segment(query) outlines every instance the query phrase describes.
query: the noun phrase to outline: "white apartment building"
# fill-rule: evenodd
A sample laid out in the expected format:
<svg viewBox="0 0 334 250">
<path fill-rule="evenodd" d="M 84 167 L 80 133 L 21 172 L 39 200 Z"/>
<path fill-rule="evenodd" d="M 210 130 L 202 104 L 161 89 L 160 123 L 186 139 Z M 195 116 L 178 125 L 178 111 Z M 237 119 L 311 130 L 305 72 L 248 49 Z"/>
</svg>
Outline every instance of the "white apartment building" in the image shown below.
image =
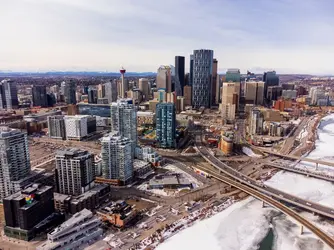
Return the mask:
<svg viewBox="0 0 334 250">
<path fill-rule="evenodd" d="M 109 135 L 105 136 L 101 139 L 102 149 L 101 148 L 102 164 L 102 177 L 106 179 L 115 179 L 120 180 L 123 184 L 127 183 L 131 181 L 133 176 L 133 166 L 132 147 L 132 143 L 130 139 L 120 136 L 116 133 L 110 133 Z"/>
<path fill-rule="evenodd" d="M 86 137 L 90 134 L 94 132 L 96 132 L 96 117 L 87 115 L 76 115 L 72 116 L 66 116 L 64 117 L 65 123 L 66 139 L 69 140 L 77 140 L 79 141 Z"/>
</svg>

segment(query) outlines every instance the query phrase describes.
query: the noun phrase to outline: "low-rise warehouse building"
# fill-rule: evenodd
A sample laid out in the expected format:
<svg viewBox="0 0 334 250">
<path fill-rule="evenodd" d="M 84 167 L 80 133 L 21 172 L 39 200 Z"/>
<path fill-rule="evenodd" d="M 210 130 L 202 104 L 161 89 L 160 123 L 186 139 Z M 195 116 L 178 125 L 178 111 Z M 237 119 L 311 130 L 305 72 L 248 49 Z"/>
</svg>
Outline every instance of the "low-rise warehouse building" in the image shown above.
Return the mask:
<svg viewBox="0 0 334 250">
<path fill-rule="evenodd" d="M 161 189 L 166 188 L 170 189 L 185 188 L 193 188 L 192 183 L 187 179 L 180 174 L 172 174 L 168 175 L 158 175 L 151 179 L 149 183 L 149 188 L 152 189 Z"/>
</svg>

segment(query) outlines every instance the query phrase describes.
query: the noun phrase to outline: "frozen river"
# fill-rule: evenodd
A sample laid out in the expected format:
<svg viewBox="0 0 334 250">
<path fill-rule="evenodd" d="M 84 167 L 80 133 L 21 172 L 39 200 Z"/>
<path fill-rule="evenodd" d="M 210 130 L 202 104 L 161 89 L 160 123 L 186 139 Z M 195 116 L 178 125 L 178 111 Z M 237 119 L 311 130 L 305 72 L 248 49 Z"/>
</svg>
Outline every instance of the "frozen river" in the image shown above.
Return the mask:
<svg viewBox="0 0 334 250">
<path fill-rule="evenodd" d="M 156 249 L 161 250 L 205 249 L 216 250 L 288 250 L 329 250 L 330 248 L 326 246 L 311 233 L 306 229 L 304 229 L 304 234 L 300 236 L 300 227 L 290 218 L 270 207 L 261 208 L 261 202 L 250 197 L 233 205 L 222 212 L 204 221 L 200 221 L 193 226 L 179 233 L 166 241 Z M 280 172 L 266 182 L 266 184 L 298 196 L 329 206 L 334 207 L 334 187 L 333 183 L 290 173 Z M 316 149 L 310 153 L 308 157 L 334 162 L 334 113 L 323 119 L 318 129 L 318 139 L 316 143 Z M 310 219 L 318 226 L 328 233 L 334 236 L 334 224 L 322 219 L 307 212 L 301 212 L 302 215 Z M 326 168 L 329 171 L 334 171 L 334 169 Z"/>
</svg>

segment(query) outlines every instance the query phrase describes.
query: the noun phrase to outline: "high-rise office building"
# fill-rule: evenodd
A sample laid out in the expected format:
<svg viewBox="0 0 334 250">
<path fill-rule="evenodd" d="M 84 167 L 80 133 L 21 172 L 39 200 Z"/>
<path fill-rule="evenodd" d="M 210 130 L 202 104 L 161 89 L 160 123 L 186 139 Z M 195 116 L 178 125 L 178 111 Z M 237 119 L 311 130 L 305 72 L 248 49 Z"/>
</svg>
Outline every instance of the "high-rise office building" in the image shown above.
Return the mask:
<svg viewBox="0 0 334 250">
<path fill-rule="evenodd" d="M 132 145 L 132 141 L 128 138 L 123 137 L 117 133 L 110 133 L 108 136 L 104 136 L 101 140 L 102 170 L 102 177 L 106 179 L 113 179 L 121 181 L 123 185 L 124 184 L 128 183 L 132 180 L 133 174 L 133 166 Z"/>
<path fill-rule="evenodd" d="M 33 106 L 37 106 L 46 107 L 48 106 L 47 95 L 46 90 L 46 86 L 33 86 L 32 91 L 32 96 Z"/>
<path fill-rule="evenodd" d="M 173 148 L 176 146 L 175 142 L 176 120 L 176 116 L 175 105 L 172 103 L 159 103 L 156 107 L 156 135 L 157 141 L 160 147 L 167 148 Z"/>
<path fill-rule="evenodd" d="M 184 87 L 184 105 L 187 106 L 192 106 L 192 90 L 191 86 L 187 85 L 185 86 Z"/>
<path fill-rule="evenodd" d="M 143 97 L 143 100 L 149 100 L 150 94 L 151 96 L 150 91 L 151 93 L 149 82 L 147 78 L 140 78 L 139 81 L 139 85 L 138 83 L 139 88 L 142 93 Z"/>
<path fill-rule="evenodd" d="M 76 85 L 74 81 L 73 80 L 69 80 L 71 81 L 64 83 L 66 84 L 65 89 L 65 100 L 67 104 L 76 104 Z"/>
<path fill-rule="evenodd" d="M 137 144 L 137 120 L 136 109 L 134 105 L 133 104 L 129 104 L 126 100 L 118 100 L 117 102 L 113 102 L 111 105 L 111 132 L 117 133 L 121 136 L 125 137 L 132 141 L 132 142 L 133 156 L 134 154 L 135 148 Z"/>
<path fill-rule="evenodd" d="M 192 103 L 195 108 L 199 108 L 202 106 L 209 108 L 211 103 L 210 99 L 211 99 L 212 72 L 213 64 L 213 50 L 199 49 L 201 50 L 194 50 L 193 56 L 194 56 L 193 76 L 192 91 Z"/>
<path fill-rule="evenodd" d="M 190 66 L 189 79 L 189 83 L 188 83 L 191 87 L 193 83 L 193 77 L 194 61 L 194 55 L 190 55 Z"/>
<path fill-rule="evenodd" d="M 181 56 L 175 56 L 175 73 L 176 81 L 178 81 L 180 86 L 181 92 L 182 92 L 181 95 L 183 95 L 183 89 L 185 85 L 185 57 Z"/>
<path fill-rule="evenodd" d="M 109 81 L 105 83 L 105 97 L 108 99 L 108 103 L 116 102 L 117 100 L 118 93 L 117 92 L 117 81 L 115 80 L 111 81 Z"/>
<path fill-rule="evenodd" d="M 156 80 L 157 89 L 166 89 L 164 90 L 168 93 L 172 92 L 172 74 L 171 67 L 166 65 L 163 65 L 158 68 Z"/>
<path fill-rule="evenodd" d="M 105 85 L 103 84 L 99 84 L 97 88 L 97 92 L 98 100 L 100 97 L 100 99 L 105 97 Z"/>
<path fill-rule="evenodd" d="M 20 239 L 21 240 L 29 241 L 35 237 L 37 233 L 44 233 L 36 226 L 41 222 L 53 213 L 54 211 L 53 188 L 50 186 L 43 186 L 39 184 L 32 184 L 32 185 L 5 198 L 3 201 L 4 212 L 6 225 L 5 224 L 4 231 L 6 236 Z"/>
<path fill-rule="evenodd" d="M 211 105 L 215 105 L 218 104 L 219 96 L 219 95 L 217 97 L 217 90 L 219 94 L 219 84 L 218 69 L 218 61 L 217 59 L 213 59 L 212 79 L 211 96 Z"/>
<path fill-rule="evenodd" d="M 268 101 L 274 101 L 280 99 L 278 98 L 282 96 L 282 87 L 280 86 L 269 86 L 267 89 L 267 97 Z"/>
<path fill-rule="evenodd" d="M 268 99 L 268 90 L 267 92 L 268 87 L 273 86 L 278 86 L 279 84 L 279 77 L 277 76 L 275 71 L 267 71 L 269 72 L 265 72 L 263 76 L 263 82 L 265 83 L 264 92 L 265 98 Z"/>
<path fill-rule="evenodd" d="M 96 104 L 97 102 L 97 90 L 93 88 L 89 88 L 88 91 L 88 103 L 92 103 Z"/>
<path fill-rule="evenodd" d="M 65 140 L 66 138 L 66 133 L 64 117 L 63 115 L 58 115 L 56 116 L 49 116 L 47 117 L 48 129 L 48 134 L 50 138 L 56 139 L 60 139 Z"/>
<path fill-rule="evenodd" d="M 250 123 L 249 134 L 252 135 L 262 135 L 263 133 L 263 129 L 264 117 L 261 111 L 257 108 L 253 108 L 250 115 Z"/>
<path fill-rule="evenodd" d="M 60 150 L 56 152 L 55 161 L 56 159 L 56 168 L 55 172 L 57 192 L 63 194 L 73 195 L 76 196 L 81 194 L 87 191 L 94 186 L 95 171 L 94 166 L 94 155 L 87 151 L 83 151 L 78 149 L 72 148 L 73 149 Z"/>
<path fill-rule="evenodd" d="M 8 80 L 2 80 L 0 84 L 0 109 L 13 109 L 18 108 L 18 104 L 17 89 L 15 84 L 13 80 L 6 79 Z"/>
<path fill-rule="evenodd" d="M 228 69 L 226 73 L 225 80 L 227 82 L 235 82 L 240 83 L 241 81 L 241 77 L 240 70 L 238 69 Z"/>
<path fill-rule="evenodd" d="M 222 88 L 222 101 L 220 109 L 221 109 L 222 118 L 225 120 L 232 121 L 235 119 L 235 116 L 237 109 L 239 97 L 238 93 L 238 86 L 240 89 L 240 83 L 232 82 L 224 82 Z"/>
<path fill-rule="evenodd" d="M 18 181 L 26 177 L 30 174 L 30 158 L 29 154 L 28 145 L 27 135 L 19 130 L 6 127 L 0 127 L 0 154 L 1 158 L 0 169 L 0 201 L 4 198 L 13 193 L 19 191 L 14 189 L 14 181 Z"/>
<path fill-rule="evenodd" d="M 264 97 L 264 82 L 260 81 L 255 81 L 249 80 L 251 81 L 246 81 L 245 85 L 245 99 L 246 103 L 251 104 L 259 105 L 263 105 Z"/>
</svg>

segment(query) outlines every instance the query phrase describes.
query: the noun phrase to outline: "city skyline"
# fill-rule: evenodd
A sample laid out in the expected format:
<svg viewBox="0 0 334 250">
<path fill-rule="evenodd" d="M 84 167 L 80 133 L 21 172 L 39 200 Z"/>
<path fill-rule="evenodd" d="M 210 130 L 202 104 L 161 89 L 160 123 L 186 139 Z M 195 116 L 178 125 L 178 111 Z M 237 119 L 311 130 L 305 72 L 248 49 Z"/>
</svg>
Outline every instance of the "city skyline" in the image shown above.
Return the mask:
<svg viewBox="0 0 334 250">
<path fill-rule="evenodd" d="M 186 57 L 186 71 L 189 72 L 189 57 L 195 49 L 214 49 L 214 57 L 218 59 L 218 72 L 223 72 L 228 68 L 240 68 L 243 73 L 248 69 L 257 73 L 273 69 L 280 73 L 331 74 L 331 66 L 334 62 L 334 47 L 330 43 L 334 36 L 330 31 L 334 21 L 330 11 L 334 7 L 332 2 L 309 0 L 303 2 L 286 0 L 270 1 L 205 1 L 173 0 L 167 5 L 161 2 L 145 0 L 138 3 L 134 1 L 83 1 L 47 0 L 42 2 L 35 0 L 19 0 L 15 1 L 3 1 L 0 5 L 3 13 L 0 17 L 1 29 L 6 36 L 2 37 L 0 49 L 0 70 L 25 71 L 67 70 L 74 71 L 102 71 L 117 72 L 122 64 L 130 72 L 155 72 L 160 65 L 174 63 L 174 57 L 178 55 Z"/>
</svg>

